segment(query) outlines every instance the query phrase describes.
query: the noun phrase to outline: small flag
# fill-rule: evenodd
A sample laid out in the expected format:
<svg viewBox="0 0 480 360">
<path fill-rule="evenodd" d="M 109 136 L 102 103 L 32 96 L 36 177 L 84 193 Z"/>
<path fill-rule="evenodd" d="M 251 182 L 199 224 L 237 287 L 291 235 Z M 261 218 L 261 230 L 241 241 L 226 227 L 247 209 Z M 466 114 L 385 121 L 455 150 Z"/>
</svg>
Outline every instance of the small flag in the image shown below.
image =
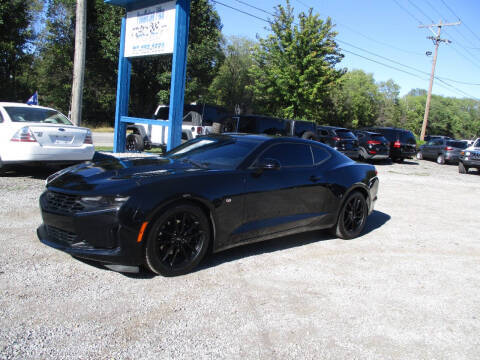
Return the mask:
<svg viewBox="0 0 480 360">
<path fill-rule="evenodd" d="M 37 91 L 27 100 L 27 104 L 32 105 L 38 105 L 38 93 Z"/>
</svg>

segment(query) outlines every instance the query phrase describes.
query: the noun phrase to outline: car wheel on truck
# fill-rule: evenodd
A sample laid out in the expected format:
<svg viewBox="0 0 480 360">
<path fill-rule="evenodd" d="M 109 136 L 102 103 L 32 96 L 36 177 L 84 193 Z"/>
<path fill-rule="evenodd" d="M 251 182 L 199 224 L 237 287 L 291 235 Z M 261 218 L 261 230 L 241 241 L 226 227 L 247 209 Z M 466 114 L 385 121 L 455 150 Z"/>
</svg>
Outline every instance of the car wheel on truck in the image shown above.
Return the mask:
<svg viewBox="0 0 480 360">
<path fill-rule="evenodd" d="M 139 152 L 144 150 L 144 144 L 141 136 L 137 134 L 129 134 L 126 139 L 126 150 L 129 151 L 136 152 L 134 151 L 139 151 Z"/>
<path fill-rule="evenodd" d="M 466 166 L 460 161 L 458 164 L 458 169 L 459 173 L 464 174 L 468 173 L 469 168 Z"/>
<path fill-rule="evenodd" d="M 316 135 L 313 132 L 309 131 L 305 131 L 307 132 L 303 133 L 302 137 L 303 139 L 312 140 L 317 140 L 317 139 Z"/>
</svg>

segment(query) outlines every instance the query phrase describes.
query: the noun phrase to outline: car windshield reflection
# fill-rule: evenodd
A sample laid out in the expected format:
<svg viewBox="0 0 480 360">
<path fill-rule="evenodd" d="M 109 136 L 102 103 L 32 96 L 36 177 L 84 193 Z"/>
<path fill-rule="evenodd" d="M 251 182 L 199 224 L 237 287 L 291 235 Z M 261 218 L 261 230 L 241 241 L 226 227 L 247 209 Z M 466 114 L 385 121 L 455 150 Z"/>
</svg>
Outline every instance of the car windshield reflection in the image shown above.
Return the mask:
<svg viewBox="0 0 480 360">
<path fill-rule="evenodd" d="M 166 157 L 188 163 L 200 168 L 221 169 L 236 169 L 240 164 L 260 143 L 254 139 L 218 136 L 212 137 L 202 137 L 188 142 L 166 153 Z"/>
<path fill-rule="evenodd" d="M 29 107 L 19 107 L 5 106 L 4 108 L 13 122 L 24 122 L 43 123 L 47 123 L 65 125 L 72 125 L 72 123 L 62 114 L 57 111 L 50 109 L 37 108 Z"/>
</svg>

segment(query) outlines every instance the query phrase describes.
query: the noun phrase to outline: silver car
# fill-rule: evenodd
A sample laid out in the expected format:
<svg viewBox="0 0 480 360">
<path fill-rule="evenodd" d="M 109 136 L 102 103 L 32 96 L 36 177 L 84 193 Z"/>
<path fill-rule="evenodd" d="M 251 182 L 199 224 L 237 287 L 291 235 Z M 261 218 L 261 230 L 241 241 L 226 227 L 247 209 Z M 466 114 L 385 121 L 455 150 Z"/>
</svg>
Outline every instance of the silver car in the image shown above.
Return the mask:
<svg viewBox="0 0 480 360">
<path fill-rule="evenodd" d="M 454 163 L 458 163 L 461 151 L 468 147 L 468 143 L 461 140 L 454 140 L 443 138 L 435 138 L 430 140 L 424 145 L 420 146 L 419 151 L 417 154 L 417 159 L 427 159 L 436 160 L 437 163 L 442 164 L 447 162 Z"/>
<path fill-rule="evenodd" d="M 461 150 L 458 167 L 459 173 L 466 174 L 470 168 L 475 168 L 480 171 L 480 138 L 477 138 L 473 145 L 469 147 L 462 151 Z"/>
</svg>

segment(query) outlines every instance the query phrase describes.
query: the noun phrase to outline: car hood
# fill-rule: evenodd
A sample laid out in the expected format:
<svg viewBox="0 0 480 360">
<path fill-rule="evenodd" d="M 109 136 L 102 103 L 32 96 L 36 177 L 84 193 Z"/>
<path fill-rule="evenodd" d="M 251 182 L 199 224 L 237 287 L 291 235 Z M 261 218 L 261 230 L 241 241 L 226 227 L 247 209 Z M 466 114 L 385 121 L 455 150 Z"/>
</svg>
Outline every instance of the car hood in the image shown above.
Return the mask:
<svg viewBox="0 0 480 360">
<path fill-rule="evenodd" d="M 128 192 L 128 190 L 156 179 L 183 175 L 195 172 L 205 172 L 207 170 L 188 162 L 177 161 L 172 159 L 163 157 L 119 158 L 109 156 L 99 161 L 93 162 L 87 162 L 67 168 L 56 173 L 47 178 L 47 187 L 60 189 L 75 193 L 82 193 L 86 191 L 90 193 L 109 194 L 118 194 Z"/>
</svg>

